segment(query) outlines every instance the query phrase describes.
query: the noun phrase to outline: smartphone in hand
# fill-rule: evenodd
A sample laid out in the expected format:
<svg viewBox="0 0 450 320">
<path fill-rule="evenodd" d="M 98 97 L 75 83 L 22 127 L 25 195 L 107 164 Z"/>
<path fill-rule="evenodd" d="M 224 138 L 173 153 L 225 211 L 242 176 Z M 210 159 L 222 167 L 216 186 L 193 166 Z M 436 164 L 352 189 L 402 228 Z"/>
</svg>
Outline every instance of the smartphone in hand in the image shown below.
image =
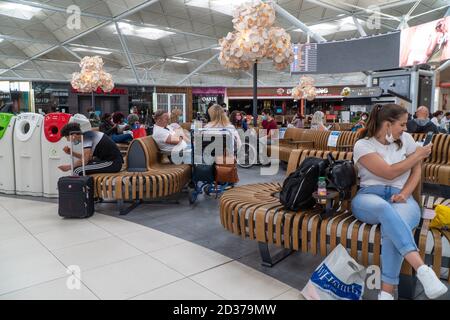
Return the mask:
<svg viewBox="0 0 450 320">
<path fill-rule="evenodd" d="M 423 146 L 426 146 L 427 145 L 432 141 L 433 133 L 432 131 L 429 131 L 427 134 L 423 144 Z"/>
</svg>

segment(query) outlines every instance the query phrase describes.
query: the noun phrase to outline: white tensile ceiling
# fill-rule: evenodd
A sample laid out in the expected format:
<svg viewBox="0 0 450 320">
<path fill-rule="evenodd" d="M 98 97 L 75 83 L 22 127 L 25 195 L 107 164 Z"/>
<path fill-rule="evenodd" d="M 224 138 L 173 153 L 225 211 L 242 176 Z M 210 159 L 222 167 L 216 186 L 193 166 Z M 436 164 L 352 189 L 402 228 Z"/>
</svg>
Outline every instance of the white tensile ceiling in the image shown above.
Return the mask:
<svg viewBox="0 0 450 320">
<path fill-rule="evenodd" d="M 218 40 L 232 30 L 232 18 L 229 14 L 233 5 L 245 1 L 239 0 L 47 0 L 42 1 L 13 0 L 0 2 L 0 80 L 15 79 L 69 81 L 73 72 L 79 71 L 79 57 L 98 54 L 105 60 L 105 69 L 112 74 L 115 82 L 123 84 L 205 86 L 250 86 L 252 82 L 251 72 L 230 73 L 221 66 L 215 56 L 218 52 Z M 402 18 L 409 13 L 410 19 L 406 24 L 413 26 L 443 17 L 449 6 L 449 0 L 277 0 L 276 3 L 315 32 L 322 34 L 327 41 L 333 41 L 361 37 L 352 16 L 358 19 L 367 35 L 384 33 L 398 29 Z M 260 86 L 290 86 L 298 82 L 298 75 L 291 75 L 288 70 L 279 73 L 273 69 L 271 62 L 267 61 L 259 65 L 258 78 Z M 315 75 L 316 83 L 321 86 L 343 84 L 348 85 L 365 83 L 366 76 L 362 73 Z M 307 36 L 278 13 L 276 24 L 288 30 L 294 43 L 307 42 Z M 67 27 L 67 21 L 73 22 L 66 10 L 71 4 L 81 8 L 81 28 L 73 30 Z M 374 4 L 381 10 L 381 28 L 372 30 L 364 23 L 372 16 Z M 125 50 L 117 32 L 115 22 L 121 31 L 125 44 Z"/>
</svg>

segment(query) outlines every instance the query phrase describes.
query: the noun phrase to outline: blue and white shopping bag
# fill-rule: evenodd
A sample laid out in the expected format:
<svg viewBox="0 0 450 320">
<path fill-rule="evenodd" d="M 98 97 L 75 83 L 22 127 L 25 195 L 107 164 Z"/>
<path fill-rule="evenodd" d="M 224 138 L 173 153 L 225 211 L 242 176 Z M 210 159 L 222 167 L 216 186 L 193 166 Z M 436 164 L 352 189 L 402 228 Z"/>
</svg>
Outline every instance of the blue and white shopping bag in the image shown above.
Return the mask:
<svg viewBox="0 0 450 320">
<path fill-rule="evenodd" d="M 365 268 L 354 260 L 343 246 L 339 244 L 325 259 L 316 269 L 305 287 L 302 291 L 303 296 L 309 300 L 361 300 L 364 292 L 364 284 L 366 272 Z"/>
</svg>

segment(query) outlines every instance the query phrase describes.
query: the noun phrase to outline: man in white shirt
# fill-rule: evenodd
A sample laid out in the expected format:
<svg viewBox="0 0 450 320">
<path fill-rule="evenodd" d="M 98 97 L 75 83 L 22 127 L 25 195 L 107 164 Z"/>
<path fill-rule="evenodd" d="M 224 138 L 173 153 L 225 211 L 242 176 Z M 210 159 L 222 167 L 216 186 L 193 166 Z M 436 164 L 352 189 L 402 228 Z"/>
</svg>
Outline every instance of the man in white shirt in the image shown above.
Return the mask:
<svg viewBox="0 0 450 320">
<path fill-rule="evenodd" d="M 186 142 L 185 137 L 181 134 L 176 132 L 168 126 L 169 122 L 169 115 L 167 111 L 163 110 L 157 110 L 154 115 L 155 124 L 153 130 L 153 134 L 152 136 L 162 153 L 169 155 L 170 160 L 178 165 L 182 159 L 184 163 L 190 163 L 190 148 Z"/>
</svg>

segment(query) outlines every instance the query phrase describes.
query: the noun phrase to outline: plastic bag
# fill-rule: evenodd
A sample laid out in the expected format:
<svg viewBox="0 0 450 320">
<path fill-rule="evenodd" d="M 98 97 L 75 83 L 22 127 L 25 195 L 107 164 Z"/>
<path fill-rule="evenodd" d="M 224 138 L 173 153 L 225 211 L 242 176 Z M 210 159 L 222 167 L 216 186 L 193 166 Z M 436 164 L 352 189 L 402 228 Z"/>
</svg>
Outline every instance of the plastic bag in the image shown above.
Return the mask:
<svg viewBox="0 0 450 320">
<path fill-rule="evenodd" d="M 339 244 L 325 259 L 315 270 L 307 284 L 301 292 L 307 300 L 361 300 L 364 292 L 364 284 L 366 273 L 365 268 L 354 260 L 343 246 Z"/>
<path fill-rule="evenodd" d="M 435 208 L 436 215 L 433 219 L 430 224 L 430 228 L 446 229 L 450 228 L 450 208 L 449 206 L 441 205 L 437 205 Z"/>
</svg>

